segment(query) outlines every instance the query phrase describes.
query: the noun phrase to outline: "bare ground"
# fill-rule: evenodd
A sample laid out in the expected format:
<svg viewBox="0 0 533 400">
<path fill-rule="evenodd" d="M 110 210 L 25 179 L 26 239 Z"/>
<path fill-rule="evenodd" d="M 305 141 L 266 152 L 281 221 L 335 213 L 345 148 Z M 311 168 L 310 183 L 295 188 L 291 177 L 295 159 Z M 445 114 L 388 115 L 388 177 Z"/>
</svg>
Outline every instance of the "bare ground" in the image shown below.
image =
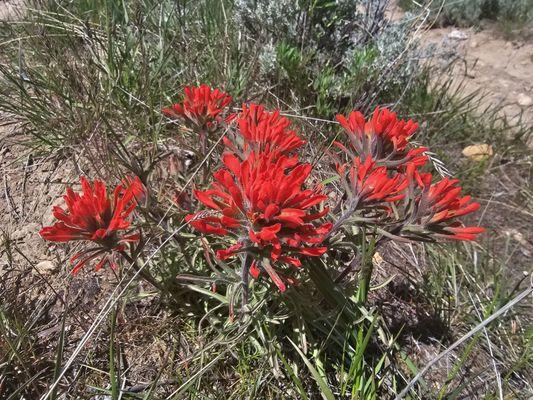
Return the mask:
<svg viewBox="0 0 533 400">
<path fill-rule="evenodd" d="M 530 35 L 524 34 L 512 40 L 506 40 L 496 24 L 486 24 L 486 29 L 482 30 L 471 28 L 458 28 L 452 27 L 433 29 L 424 32 L 422 42 L 436 47 L 438 56 L 437 63 L 445 69 L 452 63 L 456 65 L 452 72 L 455 79 L 463 84 L 465 94 L 480 91 L 484 96 L 481 106 L 482 110 L 490 105 L 501 106 L 504 114 L 511 120 L 522 118 L 523 122 L 530 126 L 533 124 L 533 42 Z"/>
</svg>

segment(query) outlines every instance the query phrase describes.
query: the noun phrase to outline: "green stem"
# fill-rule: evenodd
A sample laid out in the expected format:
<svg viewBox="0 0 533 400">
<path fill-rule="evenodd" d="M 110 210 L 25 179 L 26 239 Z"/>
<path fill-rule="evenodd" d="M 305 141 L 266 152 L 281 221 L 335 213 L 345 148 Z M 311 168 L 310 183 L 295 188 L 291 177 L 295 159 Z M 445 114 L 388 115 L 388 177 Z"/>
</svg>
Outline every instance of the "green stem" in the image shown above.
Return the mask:
<svg viewBox="0 0 533 400">
<path fill-rule="evenodd" d="M 353 307 L 354 304 L 346 296 L 338 285 L 334 281 L 324 267 L 321 260 L 310 259 L 308 271 L 310 277 L 321 294 L 330 305 L 338 308 L 341 312 L 341 318 L 344 323 L 349 324 L 353 321 L 358 319 L 360 315 L 358 310 Z"/>
<path fill-rule="evenodd" d="M 249 255 L 247 251 L 241 255 L 242 263 L 242 267 L 241 274 L 243 294 L 242 297 L 242 305 L 243 311 L 249 300 L 249 271 L 251 263 L 250 262 L 251 257 Z"/>
<path fill-rule="evenodd" d="M 115 367 L 116 360 L 115 349 L 115 334 L 117 314 L 118 309 L 119 305 L 118 304 L 114 307 L 113 307 L 111 316 L 110 337 L 109 365 L 109 369 L 111 388 L 111 399 L 116 400 L 119 398 L 119 375 L 117 370 Z"/>
<path fill-rule="evenodd" d="M 201 157 L 207 157 L 208 147 L 208 130 L 200 130 L 199 135 L 200 147 Z M 210 176 L 209 163 L 209 159 L 207 158 L 202 168 L 202 185 L 206 185 L 207 182 Z"/>
<path fill-rule="evenodd" d="M 365 261 L 362 266 L 361 275 L 359 282 L 359 286 L 357 294 L 357 299 L 358 303 L 362 305 L 366 303 L 368 299 L 368 294 L 370 286 L 370 282 L 373 270 L 373 264 L 371 260 L 369 261 L 371 262 Z"/>
<path fill-rule="evenodd" d="M 370 287 L 370 281 L 372 276 L 373 270 L 373 264 L 372 259 L 374 255 L 375 251 L 375 241 L 373 238 L 367 243 L 366 237 L 366 233 L 363 228 L 362 233 L 361 264 L 361 272 L 359 280 L 359 285 L 357 293 L 357 301 L 360 305 L 364 305 L 368 299 L 368 294 Z"/>
</svg>

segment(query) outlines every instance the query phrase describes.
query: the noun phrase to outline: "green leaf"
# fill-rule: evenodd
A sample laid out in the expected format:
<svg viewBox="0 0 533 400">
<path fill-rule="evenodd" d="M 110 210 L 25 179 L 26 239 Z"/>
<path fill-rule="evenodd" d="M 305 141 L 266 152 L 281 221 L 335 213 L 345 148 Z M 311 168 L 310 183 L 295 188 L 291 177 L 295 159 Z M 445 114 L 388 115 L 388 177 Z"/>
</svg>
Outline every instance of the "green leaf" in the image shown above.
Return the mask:
<svg viewBox="0 0 533 400">
<path fill-rule="evenodd" d="M 184 285 L 188 288 L 199 293 L 201 293 L 214 299 L 215 299 L 224 304 L 228 304 L 229 303 L 228 298 L 219 294 L 213 292 L 209 290 L 196 286 L 197 285 L 187 284 L 189 285 Z"/>
</svg>

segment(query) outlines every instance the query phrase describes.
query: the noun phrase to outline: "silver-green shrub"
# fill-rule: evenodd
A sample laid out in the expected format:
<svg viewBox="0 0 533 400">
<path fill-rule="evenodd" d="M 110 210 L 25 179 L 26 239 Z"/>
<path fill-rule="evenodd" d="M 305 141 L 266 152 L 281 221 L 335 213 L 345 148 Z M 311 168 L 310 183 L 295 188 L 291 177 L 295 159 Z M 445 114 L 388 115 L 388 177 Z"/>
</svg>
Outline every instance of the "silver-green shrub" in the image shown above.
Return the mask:
<svg viewBox="0 0 533 400">
<path fill-rule="evenodd" d="M 301 1 L 283 0 L 276 1 L 262 0 L 235 0 L 233 13 L 236 27 L 242 34 L 253 38 L 260 47 L 258 58 L 262 79 L 278 79 L 283 87 L 289 86 L 283 82 L 289 82 L 294 96 L 300 100 L 302 106 L 315 105 L 318 114 L 327 115 L 333 103 L 363 107 L 397 98 L 416 77 L 422 57 L 419 47 L 411 37 L 413 26 L 409 14 L 404 20 L 392 22 L 387 16 L 388 0 L 340 0 L 332 2 L 328 0 Z M 311 84 L 317 97 L 310 99 L 298 94 L 298 87 L 308 88 Z"/>
</svg>

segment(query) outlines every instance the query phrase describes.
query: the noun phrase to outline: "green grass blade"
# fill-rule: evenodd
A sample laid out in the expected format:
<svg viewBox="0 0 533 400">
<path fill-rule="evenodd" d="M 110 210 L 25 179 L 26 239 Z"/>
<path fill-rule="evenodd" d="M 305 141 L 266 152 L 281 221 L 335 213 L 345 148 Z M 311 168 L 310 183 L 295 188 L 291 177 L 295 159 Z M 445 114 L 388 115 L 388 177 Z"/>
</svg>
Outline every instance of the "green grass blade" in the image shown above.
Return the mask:
<svg viewBox="0 0 533 400">
<path fill-rule="evenodd" d="M 56 359 L 54 367 L 54 371 L 53 380 L 55 381 L 58 377 L 60 373 L 61 369 L 65 340 L 65 324 L 66 320 L 67 312 L 63 312 L 61 327 L 58 344 L 56 352 Z M 50 400 L 55 400 L 57 395 L 57 386 L 50 395 Z"/>
<path fill-rule="evenodd" d="M 315 380 L 320 388 L 320 392 L 322 396 L 325 400 L 335 400 L 335 396 L 329 387 L 323 376 L 320 375 L 320 374 L 310 361 L 292 340 L 288 339 L 293 346 L 296 350 L 306 365 Z"/>
<path fill-rule="evenodd" d="M 282 354 L 279 348 L 276 345 L 276 352 L 278 356 L 285 368 L 285 371 L 293 381 L 297 387 L 298 391 L 301 396 L 302 400 L 308 400 L 308 397 L 301 381 L 296 374 L 292 367 L 288 362 L 284 356 Z"/>
<path fill-rule="evenodd" d="M 109 352 L 109 371 L 111 390 L 111 400 L 118 400 L 120 392 L 120 379 L 119 374 L 115 366 L 116 359 L 115 350 L 115 335 L 116 327 L 117 307 L 114 307 L 112 313 L 110 317 L 111 322 L 110 327 L 110 337 L 109 341 L 110 345 Z"/>
</svg>

